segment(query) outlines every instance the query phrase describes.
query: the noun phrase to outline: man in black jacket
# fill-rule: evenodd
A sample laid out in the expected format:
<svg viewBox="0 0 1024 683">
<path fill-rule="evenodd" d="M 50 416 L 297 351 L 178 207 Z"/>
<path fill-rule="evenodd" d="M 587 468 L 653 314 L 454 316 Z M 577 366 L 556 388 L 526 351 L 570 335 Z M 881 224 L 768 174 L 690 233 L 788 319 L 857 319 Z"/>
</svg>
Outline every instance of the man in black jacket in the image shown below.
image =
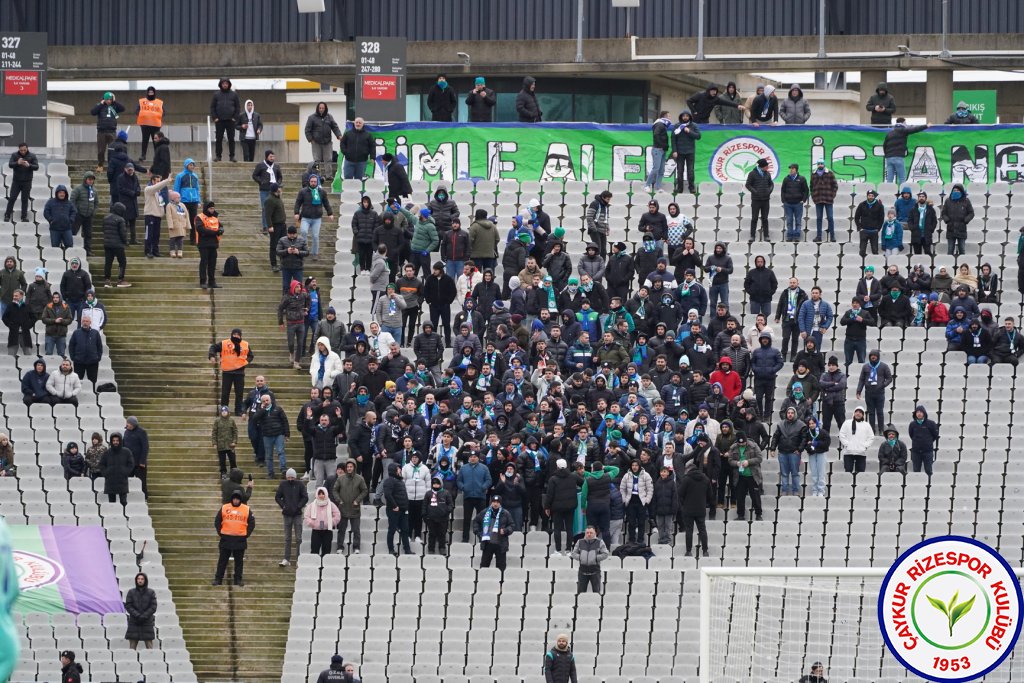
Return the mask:
<svg viewBox="0 0 1024 683">
<path fill-rule="evenodd" d="M 435 84 L 430 89 L 427 96 L 427 106 L 431 113 L 431 121 L 438 122 L 451 122 L 453 113 L 457 110 L 457 101 L 454 89 L 450 87 L 445 74 L 438 74 Z"/>
<path fill-rule="evenodd" d="M 302 540 L 302 517 L 304 509 L 308 501 L 308 494 L 305 485 L 296 479 L 297 475 L 296 470 L 289 468 L 286 473 L 286 479 L 280 483 L 275 495 L 275 500 L 282 512 L 284 527 L 284 557 L 278 566 L 289 566 L 290 562 L 293 536 L 295 543 L 297 556 Z"/>
<path fill-rule="evenodd" d="M 465 102 L 468 108 L 470 122 L 491 122 L 493 117 L 493 109 L 496 104 L 496 93 L 491 89 L 487 88 L 484 77 L 478 76 L 475 80 L 473 89 L 467 95 Z"/>
<path fill-rule="evenodd" d="M 859 253 L 862 258 L 866 256 L 868 243 L 871 247 L 872 254 L 877 255 L 879 250 L 879 232 L 885 220 L 885 210 L 882 202 L 877 199 L 877 192 L 869 189 L 866 194 L 866 199 L 859 204 L 855 212 L 854 221 L 859 234 Z"/>
<path fill-rule="evenodd" d="M 716 106 L 735 108 L 745 112 L 746 107 L 736 101 L 720 96 L 719 85 L 712 83 L 704 91 L 696 93 L 687 99 L 687 105 L 693 114 L 693 119 L 696 123 L 703 124 L 710 123 L 710 115 Z"/>
<path fill-rule="evenodd" d="M 242 112 L 241 102 L 236 92 L 232 90 L 232 84 L 229 78 L 221 78 L 218 84 L 218 89 L 212 97 L 210 107 L 210 114 L 215 126 L 215 161 L 221 161 L 222 157 L 224 135 L 227 134 L 230 161 L 235 162 L 235 127 L 236 121 Z"/>
<path fill-rule="evenodd" d="M 519 122 L 534 123 L 541 121 L 543 113 L 538 104 L 535 92 L 536 88 L 536 80 L 532 77 L 528 76 L 523 79 L 523 87 L 516 97 L 515 106 Z"/>
<path fill-rule="evenodd" d="M 280 167 L 276 162 L 276 157 L 273 151 L 268 149 L 264 155 L 264 161 L 256 164 L 251 174 L 252 180 L 258 184 L 260 199 L 260 206 L 264 207 L 275 185 L 280 189 L 283 185 L 283 174 Z M 271 224 L 264 208 L 262 214 L 262 232 L 266 235 Z M 284 236 L 279 234 L 278 238 Z"/>
<path fill-rule="evenodd" d="M 219 555 L 216 572 L 212 585 L 221 586 L 229 558 L 234 557 L 234 586 L 239 587 L 244 586 L 243 577 L 244 558 L 248 538 L 253 533 L 256 524 L 254 516 L 248 505 L 242 502 L 242 492 L 238 489 L 232 493 L 230 503 L 224 505 L 218 511 L 215 518 L 215 528 L 220 536 L 219 547 Z"/>
<path fill-rule="evenodd" d="M 357 420 L 355 415 L 352 416 L 347 440 L 350 459 L 355 461 L 357 470 L 365 479 L 368 489 L 372 490 L 371 483 L 371 477 L 373 473 L 374 441 L 376 418 L 376 413 L 372 410 L 365 413 L 362 419 Z"/>
<path fill-rule="evenodd" d="M 422 325 L 422 332 L 414 337 L 412 346 L 416 361 L 423 360 L 429 370 L 439 372 L 439 368 L 445 347 L 444 343 L 440 335 L 435 332 L 433 323 L 425 321 Z"/>
<path fill-rule="evenodd" d="M 79 328 L 72 333 L 68 346 L 68 356 L 74 364 L 74 371 L 83 379 L 89 379 L 93 384 L 94 390 L 97 381 L 98 371 L 98 366 L 103 354 L 103 345 L 100 333 L 92 327 L 92 316 L 87 312 L 82 317 Z"/>
<path fill-rule="evenodd" d="M 473 531 L 480 538 L 482 551 L 480 568 L 489 567 L 493 558 L 498 571 L 504 572 L 507 565 L 507 553 L 509 545 L 509 536 L 514 530 L 511 514 L 502 507 L 502 500 L 501 496 L 496 495 L 491 497 L 490 506 L 479 512 L 473 521 Z"/>
<path fill-rule="evenodd" d="M 769 239 L 768 230 L 768 216 L 771 195 L 774 189 L 774 183 L 767 158 L 758 159 L 756 166 L 748 175 L 745 185 L 746 190 L 750 194 L 751 204 L 750 243 L 756 239 L 756 230 L 759 216 L 760 218 L 762 239 L 766 241 Z"/>
<path fill-rule="evenodd" d="M 91 108 L 90 115 L 97 117 L 97 162 L 96 173 L 102 172 L 107 153 L 107 148 L 114 142 L 117 129 L 118 116 L 125 111 L 124 105 L 117 101 L 113 93 L 108 91 L 103 94 L 101 101 Z"/>
<path fill-rule="evenodd" d="M 288 419 L 283 409 L 276 403 L 270 394 L 265 394 L 260 397 L 261 405 L 253 417 L 254 422 L 263 438 L 263 447 L 267 465 L 268 479 L 274 479 L 274 453 L 277 452 L 281 471 L 283 477 L 286 468 L 285 441 L 290 435 L 290 427 Z"/>
<path fill-rule="evenodd" d="M 805 291 L 800 288 L 798 279 L 794 277 L 789 279 L 789 287 L 781 293 L 777 303 L 774 322 L 782 325 L 782 336 L 781 353 L 785 359 L 788 347 L 790 361 L 795 361 L 800 333 L 798 319 L 799 309 L 808 298 Z"/>
<path fill-rule="evenodd" d="M 36 155 L 30 151 L 27 143 L 21 142 L 18 147 L 17 151 L 11 155 L 8 165 L 12 170 L 12 182 L 8 192 L 8 201 L 4 216 L 4 222 L 11 222 L 15 203 L 20 194 L 21 202 L 21 221 L 28 221 L 28 208 L 34 173 L 39 167 Z"/>
<path fill-rule="evenodd" d="M 927 123 L 917 126 L 907 126 L 904 117 L 898 117 L 894 127 L 886 135 L 883 141 L 884 167 L 884 181 L 902 185 L 907 177 L 905 158 L 908 150 L 907 137 L 912 134 L 926 130 L 929 127 Z M 887 126 L 891 118 L 891 111 L 887 120 L 876 122 Z M 872 111 L 872 124 L 875 124 L 876 113 Z M 886 93 L 888 100 L 892 102 L 892 96 Z M 892 108 L 895 109 L 894 101 Z"/>
<path fill-rule="evenodd" d="M 342 168 L 344 179 L 363 179 L 366 175 L 366 166 L 369 159 L 373 156 L 375 144 L 372 134 L 364 128 L 365 124 L 363 117 L 356 117 L 351 128 L 347 129 L 340 139 L 340 155 L 344 159 Z"/>
<path fill-rule="evenodd" d="M 799 174 L 799 165 L 794 163 L 789 165 L 789 173 L 783 180 L 781 188 L 781 197 L 785 214 L 785 241 L 800 241 L 803 228 L 804 206 L 810 194 L 806 178 Z"/>
<path fill-rule="evenodd" d="M 388 476 L 383 484 L 383 499 L 386 510 L 388 525 L 386 540 L 389 553 L 396 556 L 400 555 L 395 548 L 394 539 L 395 534 L 399 533 L 403 550 L 407 555 L 411 553 L 409 541 L 409 501 L 399 465 L 395 462 L 391 462 L 388 466 Z"/>
<path fill-rule="evenodd" d="M 140 480 L 143 494 L 148 499 L 147 471 L 149 448 L 148 432 L 140 426 L 137 416 L 129 416 L 126 421 L 125 430 L 123 434 L 123 446 L 132 452 L 135 462 L 135 468 L 132 475 Z"/>
<path fill-rule="evenodd" d="M 390 205 L 402 197 L 408 197 L 413 191 L 405 167 L 390 153 L 385 153 L 381 158 L 387 173 L 387 190 L 388 194 L 387 203 Z"/>
<path fill-rule="evenodd" d="M 154 158 L 149 170 L 152 175 L 167 178 L 171 177 L 171 162 L 169 140 L 162 131 L 156 131 L 153 135 Z"/>
<path fill-rule="evenodd" d="M 562 552 L 562 530 L 566 535 L 566 550 L 571 546 L 573 535 L 573 518 L 577 505 L 577 490 L 581 481 L 578 475 L 568 470 L 566 459 L 556 459 L 556 471 L 548 480 L 544 498 L 544 506 L 547 516 L 552 520 L 551 527 L 557 554 Z"/>
</svg>

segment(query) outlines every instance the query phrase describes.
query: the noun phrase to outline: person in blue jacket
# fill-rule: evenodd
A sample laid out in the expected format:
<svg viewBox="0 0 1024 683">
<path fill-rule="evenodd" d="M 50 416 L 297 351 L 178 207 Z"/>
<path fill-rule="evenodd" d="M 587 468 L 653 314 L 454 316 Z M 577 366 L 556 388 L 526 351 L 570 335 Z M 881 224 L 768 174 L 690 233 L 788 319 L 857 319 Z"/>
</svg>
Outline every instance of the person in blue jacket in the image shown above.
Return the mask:
<svg viewBox="0 0 1024 683">
<path fill-rule="evenodd" d="M 472 452 L 469 456 L 469 462 L 460 469 L 456 477 L 456 484 L 463 497 L 464 522 L 462 534 L 462 542 L 469 543 L 469 532 L 476 514 L 483 510 L 486 504 L 487 495 L 492 483 L 491 475 L 487 466 L 480 463 L 478 452 Z"/>
<path fill-rule="evenodd" d="M 75 222 L 76 212 L 74 205 L 70 200 L 69 194 L 65 185 L 61 184 L 56 187 L 53 197 L 46 202 L 44 209 L 44 217 L 49 223 L 49 227 L 51 246 L 69 248 L 73 246 L 73 227 Z"/>
<path fill-rule="evenodd" d="M 196 166 L 193 158 L 186 158 L 183 163 L 183 170 L 175 176 L 173 188 L 179 195 L 189 214 L 189 224 L 194 225 L 201 201 L 200 180 L 195 171 Z"/>
<path fill-rule="evenodd" d="M 834 311 L 831 305 L 821 298 L 822 290 L 816 286 L 811 289 L 811 296 L 799 308 L 797 319 L 801 339 L 805 341 L 809 337 L 815 341 L 816 348 L 822 348 L 822 336 L 832 325 L 834 318 Z"/>
</svg>

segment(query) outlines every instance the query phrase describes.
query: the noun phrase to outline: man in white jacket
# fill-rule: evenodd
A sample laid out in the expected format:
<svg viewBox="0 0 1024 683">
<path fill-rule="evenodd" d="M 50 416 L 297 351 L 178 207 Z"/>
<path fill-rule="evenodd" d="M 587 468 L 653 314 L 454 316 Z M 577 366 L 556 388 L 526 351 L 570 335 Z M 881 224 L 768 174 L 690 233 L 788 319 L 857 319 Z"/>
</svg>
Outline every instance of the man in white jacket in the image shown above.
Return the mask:
<svg viewBox="0 0 1024 683">
<path fill-rule="evenodd" d="M 414 451 L 410 457 L 410 461 L 402 469 L 402 477 L 409 502 L 409 539 L 421 539 L 422 515 L 422 501 L 431 489 L 431 473 L 429 468 L 422 464 L 420 454 Z"/>
<path fill-rule="evenodd" d="M 54 404 L 63 403 L 78 406 L 78 395 L 81 389 L 81 381 L 79 377 L 72 369 L 72 364 L 70 360 L 65 358 L 58 369 L 51 373 L 46 384 L 47 392 L 55 397 Z"/>
<path fill-rule="evenodd" d="M 838 436 L 843 449 L 844 471 L 852 473 L 864 472 L 866 468 L 866 454 L 871 445 L 875 435 L 871 427 L 865 419 L 865 408 L 859 405 L 854 409 L 853 418 L 843 423 Z"/>
</svg>

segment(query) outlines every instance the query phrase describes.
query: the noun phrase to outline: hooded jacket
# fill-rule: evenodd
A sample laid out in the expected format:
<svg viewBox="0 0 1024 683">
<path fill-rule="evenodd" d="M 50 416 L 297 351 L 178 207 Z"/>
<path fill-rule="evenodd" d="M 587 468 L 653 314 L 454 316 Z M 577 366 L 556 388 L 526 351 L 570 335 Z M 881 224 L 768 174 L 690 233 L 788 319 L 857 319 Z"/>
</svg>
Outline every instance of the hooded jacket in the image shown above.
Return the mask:
<svg viewBox="0 0 1024 683">
<path fill-rule="evenodd" d="M 429 522 L 438 522 L 447 523 L 455 506 L 452 496 L 444 485 L 444 480 L 436 475 L 431 481 L 431 488 L 422 499 L 422 517 Z M 434 489 L 432 484 L 436 481 L 442 484 L 438 489 Z"/>
<path fill-rule="evenodd" d="M 457 111 L 457 100 L 454 89 L 447 81 L 445 87 L 441 87 L 440 82 L 435 82 L 427 93 L 427 106 L 431 113 L 431 121 L 438 122 L 451 122 L 453 114 Z"/>
<path fill-rule="evenodd" d="M 544 507 L 555 512 L 567 512 L 577 509 L 577 496 L 578 488 L 581 483 L 579 476 L 567 468 L 557 468 L 548 481 L 544 496 Z"/>
<path fill-rule="evenodd" d="M 868 354 L 868 360 L 863 365 L 860 374 L 856 393 L 861 394 L 867 388 L 868 391 L 883 391 L 892 383 L 893 377 L 890 367 L 885 363 L 880 360 L 880 351 L 877 349 L 871 349 Z M 871 355 L 879 358 L 876 372 L 876 376 L 874 380 L 871 379 Z"/>
<path fill-rule="evenodd" d="M 261 136 L 263 128 L 262 117 L 255 109 L 252 99 L 247 99 L 236 121 L 236 125 L 239 130 L 239 135 L 240 139 L 245 140 L 248 136 L 249 128 L 241 128 L 247 126 L 252 128 L 253 135 L 252 140 L 259 140 Z M 251 113 L 248 111 L 249 104 L 253 104 L 253 109 Z"/>
<path fill-rule="evenodd" d="M 318 144 L 328 144 L 332 142 L 331 135 L 341 138 L 341 131 L 333 116 L 329 112 L 326 102 L 319 102 L 314 111 L 307 119 L 305 126 L 304 133 L 307 142 Z M 320 114 L 320 105 L 324 104 L 324 111 Z"/>
<path fill-rule="evenodd" d="M 230 79 L 222 78 L 218 83 L 218 88 L 214 93 L 211 99 L 210 108 L 210 114 L 214 121 L 221 120 L 235 122 L 242 112 L 242 107 L 240 99 L 237 93 L 231 89 L 233 84 Z M 227 89 L 222 88 L 226 83 Z"/>
<path fill-rule="evenodd" d="M 791 125 L 796 125 L 805 124 L 809 119 L 811 115 L 811 108 L 798 84 L 792 84 L 786 97 L 781 103 L 779 107 L 779 115 L 786 124 Z M 793 93 L 794 89 L 796 92 L 795 96 Z"/>
<path fill-rule="evenodd" d="M 70 200 L 70 196 L 66 186 L 62 184 L 57 186 L 54 192 L 54 196 L 47 201 L 44 208 L 44 216 L 49 223 L 49 231 L 54 232 L 62 232 L 72 230 L 76 214 L 75 204 Z M 59 197 L 62 192 L 63 198 Z"/>
<path fill-rule="evenodd" d="M 135 460 L 131 451 L 123 446 L 121 434 L 118 432 L 114 432 L 109 435 L 110 445 L 100 460 L 100 470 L 105 481 L 103 493 L 109 494 L 128 494 L 128 479 L 135 468 Z M 116 438 L 117 444 L 113 443 Z"/>
<path fill-rule="evenodd" d="M 186 158 L 183 162 L 182 171 L 175 176 L 173 189 L 180 194 L 181 202 L 186 204 L 193 203 L 197 204 L 201 203 L 201 199 L 200 182 L 197 174 L 188 168 L 190 165 L 195 163 L 193 158 Z"/>
<path fill-rule="evenodd" d="M 169 139 L 165 136 L 153 143 L 154 151 L 153 161 L 149 169 L 152 174 L 161 176 L 161 178 L 168 179 L 171 177 L 171 168 L 170 143 Z"/>
<path fill-rule="evenodd" d="M 478 216 L 469 227 L 470 255 L 471 259 L 496 259 L 498 254 L 498 245 L 500 241 L 500 236 L 493 222 L 486 218 L 482 218 Z M 515 269 L 516 273 L 525 266 L 525 249 L 523 263 Z"/>
<path fill-rule="evenodd" d="M 536 83 L 536 79 L 528 76 L 523 79 L 522 88 L 516 96 L 515 106 L 519 122 L 535 123 L 541 121 L 543 113 L 538 104 L 535 92 L 530 90 L 530 86 Z"/>
<path fill-rule="evenodd" d="M 720 103 L 716 104 L 713 110 L 714 115 L 718 123 L 724 125 L 739 125 L 743 123 L 743 113 L 738 109 L 738 105 L 743 104 L 743 99 L 738 92 L 735 82 L 729 81 L 726 85 L 725 89 L 718 98 L 727 100 L 732 104 L 726 105 Z M 730 94 L 729 90 L 730 86 L 733 88 L 734 92 Z"/>
<path fill-rule="evenodd" d="M 84 173 L 82 183 L 72 191 L 70 199 L 77 215 L 82 218 L 90 218 L 95 215 L 98 208 L 98 193 L 95 183 L 96 174 L 91 171 Z M 86 185 L 85 181 L 90 178 L 94 179 L 94 183 L 92 186 Z"/>
<path fill-rule="evenodd" d="M 342 361 L 338 354 L 332 350 L 330 339 L 324 335 L 317 339 L 317 343 L 312 354 L 309 372 L 311 378 L 312 386 L 330 386 L 333 382 L 335 377 L 343 371 Z M 322 360 L 319 348 L 320 343 L 324 345 L 327 351 L 326 355 Z M 320 377 L 321 365 L 323 365 L 323 375 Z"/>
<path fill-rule="evenodd" d="M 389 511 L 397 508 L 399 512 L 406 512 L 409 508 L 409 500 L 406 488 L 401 476 L 401 470 L 399 465 L 392 461 L 388 466 L 388 475 L 383 483 L 383 497 L 385 502 L 385 506 Z"/>
<path fill-rule="evenodd" d="M 133 641 L 150 641 L 155 640 L 155 615 L 158 605 L 157 596 L 154 590 L 149 588 L 147 575 L 143 574 L 144 580 L 142 587 L 135 585 L 125 594 L 125 610 L 128 616 L 128 624 L 125 639 Z"/>
<path fill-rule="evenodd" d="M 377 213 L 373 208 L 372 201 L 369 196 L 363 196 L 360 201 L 360 207 L 353 213 L 352 222 L 353 240 L 354 244 L 360 244 L 369 246 L 373 244 L 375 231 L 379 221 L 379 217 Z"/>
<path fill-rule="evenodd" d="M 304 323 L 306 315 L 310 305 L 309 297 L 306 293 L 301 291 L 301 284 L 297 281 L 293 280 L 289 289 L 289 293 L 284 296 L 278 307 L 278 324 L 283 325 L 287 323 L 291 325 Z"/>
<path fill-rule="evenodd" d="M 875 436 L 867 420 L 856 421 L 854 417 L 849 417 L 843 424 L 840 430 L 839 439 L 844 451 L 852 455 L 865 455 Z M 866 411 L 862 406 L 857 406 L 854 410 Z"/>
<path fill-rule="evenodd" d="M 459 209 L 446 187 L 440 186 L 434 193 L 432 198 L 427 205 L 431 212 L 431 217 L 441 238 L 451 230 L 452 219 L 460 217 Z"/>
<path fill-rule="evenodd" d="M 727 284 L 734 268 L 732 259 L 727 250 L 727 244 L 724 242 L 716 242 L 713 253 L 707 257 L 705 265 L 705 270 L 710 273 L 712 268 L 715 268 L 711 282 L 712 285 L 720 285 Z"/>
<path fill-rule="evenodd" d="M 967 226 L 974 218 L 975 212 L 963 184 L 958 183 L 953 185 L 951 192 L 947 197 L 942 206 L 940 218 L 947 226 L 946 236 L 950 238 L 963 239 L 967 237 Z M 959 191 L 961 195 L 960 199 L 954 200 L 951 195 L 953 191 Z"/>
<path fill-rule="evenodd" d="M 128 245 L 128 232 L 127 223 L 125 219 L 126 209 L 124 204 L 117 202 L 112 207 L 111 213 L 104 217 L 103 224 L 103 246 L 106 248 L 126 248 Z"/>
<path fill-rule="evenodd" d="M 873 125 L 891 125 L 892 121 L 892 117 L 896 110 L 896 103 L 888 88 L 887 83 L 883 82 L 879 82 L 874 92 L 869 98 L 866 105 L 866 109 L 871 113 L 870 122 Z M 879 105 L 883 106 L 883 111 L 875 111 L 875 107 Z M 887 151 L 885 156 L 890 156 Z"/>
<path fill-rule="evenodd" d="M 927 129 L 927 125 L 909 126 L 904 124 L 896 124 L 886 135 L 883 141 L 883 153 L 885 158 L 890 158 L 892 157 L 901 158 L 906 156 L 908 150 L 907 145 L 907 139 L 909 135 L 922 131 Z M 888 120 L 882 123 L 887 126 L 891 121 L 891 115 Z M 873 113 L 872 118 L 872 124 L 875 124 L 875 116 Z"/>
<path fill-rule="evenodd" d="M 921 404 L 915 407 L 915 413 L 919 411 L 923 412 L 923 418 L 919 423 L 916 417 L 912 417 L 907 433 L 911 441 L 911 450 L 915 453 L 923 454 L 935 451 L 935 445 L 939 437 L 939 429 L 937 424 L 932 420 L 928 416 L 927 410 Z"/>
<path fill-rule="evenodd" d="M 886 426 L 883 432 L 883 441 L 879 448 L 878 455 L 880 470 L 882 472 L 898 472 L 906 474 L 907 469 L 908 451 L 906 446 L 899 438 L 899 431 L 891 424 Z M 895 432 L 895 442 L 891 445 L 886 437 L 886 432 Z"/>
<path fill-rule="evenodd" d="M 687 122 L 680 121 L 674 129 L 672 133 L 672 151 L 677 154 L 682 155 L 691 155 L 695 153 L 696 141 L 701 138 L 701 132 L 694 117 L 691 115 L 691 120 Z M 680 115 L 681 118 L 684 114 L 690 114 L 689 110 L 683 110 Z"/>
<path fill-rule="evenodd" d="M 775 87 L 771 85 L 766 85 L 762 94 L 755 97 L 751 103 L 748 114 L 751 122 L 766 123 L 777 123 L 779 119 L 779 104 Z"/>
<path fill-rule="evenodd" d="M 717 107 L 737 109 L 741 103 L 738 98 L 734 100 L 722 96 L 722 90 L 716 83 L 710 83 L 705 90 L 694 94 L 687 99 L 686 103 L 688 108 L 692 113 L 693 122 L 703 124 L 709 123 L 712 111 Z M 716 95 L 711 94 L 712 89 L 716 90 Z"/>
</svg>

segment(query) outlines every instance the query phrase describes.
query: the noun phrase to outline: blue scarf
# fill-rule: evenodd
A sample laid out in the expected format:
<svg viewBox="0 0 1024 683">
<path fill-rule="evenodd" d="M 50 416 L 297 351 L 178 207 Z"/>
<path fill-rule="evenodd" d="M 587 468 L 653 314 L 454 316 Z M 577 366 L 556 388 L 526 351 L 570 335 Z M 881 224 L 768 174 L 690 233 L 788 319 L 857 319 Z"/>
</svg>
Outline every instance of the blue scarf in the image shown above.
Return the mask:
<svg viewBox="0 0 1024 683">
<path fill-rule="evenodd" d="M 869 361 L 868 363 L 869 369 L 869 381 L 873 383 L 877 382 L 878 378 L 878 368 L 881 364 L 880 360 L 873 364 Z"/>
<path fill-rule="evenodd" d="M 531 457 L 534 463 L 534 471 L 540 471 L 541 467 L 541 460 L 539 451 L 527 449 L 525 452 L 530 457 Z"/>
<path fill-rule="evenodd" d="M 502 508 L 495 510 L 489 505 L 485 512 L 482 525 L 482 538 L 489 540 L 492 533 L 497 534 L 499 530 L 499 524 Z"/>
<path fill-rule="evenodd" d="M 324 379 L 325 373 L 325 364 L 328 357 L 327 354 L 319 353 L 319 367 L 317 377 L 318 383 L 322 383 Z"/>
</svg>

